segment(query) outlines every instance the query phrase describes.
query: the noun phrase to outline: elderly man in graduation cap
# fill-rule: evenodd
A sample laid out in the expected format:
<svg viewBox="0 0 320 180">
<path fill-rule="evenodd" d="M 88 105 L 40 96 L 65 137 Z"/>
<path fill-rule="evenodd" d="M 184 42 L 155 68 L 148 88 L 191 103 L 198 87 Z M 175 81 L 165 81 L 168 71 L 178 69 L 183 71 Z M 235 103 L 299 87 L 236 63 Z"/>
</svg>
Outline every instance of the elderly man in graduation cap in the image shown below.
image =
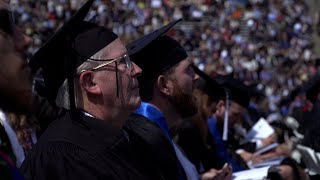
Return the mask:
<svg viewBox="0 0 320 180">
<path fill-rule="evenodd" d="M 132 164 L 128 145 L 128 139 L 121 127 L 128 117 L 130 113 L 140 105 L 140 100 L 138 82 L 136 78 L 141 74 L 141 69 L 135 64 L 131 62 L 127 54 L 126 49 L 116 34 L 102 27 L 92 23 L 83 21 L 94 0 L 90 0 L 58 30 L 58 32 L 41 47 L 32 58 L 30 63 L 33 69 L 42 68 L 47 93 L 47 97 L 49 101 L 68 109 L 61 117 L 51 123 L 38 142 L 31 153 L 26 159 L 21 169 L 26 179 L 128 179 L 145 179 L 136 169 L 136 165 Z"/>
</svg>

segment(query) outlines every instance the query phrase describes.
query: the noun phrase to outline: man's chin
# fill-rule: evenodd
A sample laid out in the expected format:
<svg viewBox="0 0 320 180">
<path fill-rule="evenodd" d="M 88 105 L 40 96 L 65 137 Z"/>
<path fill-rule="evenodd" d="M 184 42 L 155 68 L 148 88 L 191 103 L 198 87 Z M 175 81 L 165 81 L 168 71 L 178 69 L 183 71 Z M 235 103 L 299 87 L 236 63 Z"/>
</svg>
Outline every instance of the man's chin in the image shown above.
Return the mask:
<svg viewBox="0 0 320 180">
<path fill-rule="evenodd" d="M 175 102 L 176 109 L 179 113 L 182 118 L 187 118 L 193 116 L 198 112 L 197 103 L 195 97 L 186 95 L 182 96 L 181 96 L 178 101 Z"/>
<path fill-rule="evenodd" d="M 141 97 L 139 96 L 137 97 L 131 99 L 133 100 L 131 100 L 129 105 L 128 106 L 129 109 L 133 111 L 137 109 L 141 104 Z"/>
</svg>

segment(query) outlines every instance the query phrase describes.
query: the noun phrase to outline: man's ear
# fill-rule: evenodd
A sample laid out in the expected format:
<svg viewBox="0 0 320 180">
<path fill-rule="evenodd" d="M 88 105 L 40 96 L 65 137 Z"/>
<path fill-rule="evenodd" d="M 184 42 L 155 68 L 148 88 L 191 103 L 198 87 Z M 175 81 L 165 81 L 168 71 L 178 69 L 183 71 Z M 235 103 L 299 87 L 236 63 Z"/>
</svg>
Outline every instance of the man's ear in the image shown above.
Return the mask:
<svg viewBox="0 0 320 180">
<path fill-rule="evenodd" d="M 173 88 L 169 88 L 172 86 L 172 82 L 166 77 L 164 75 L 160 75 L 156 80 L 156 84 L 155 82 L 156 88 L 158 88 L 160 92 L 166 95 L 170 95 L 171 93 L 171 89 Z"/>
<path fill-rule="evenodd" d="M 83 88 L 87 93 L 94 94 L 101 94 L 101 90 L 99 86 L 94 82 L 94 73 L 90 71 L 85 71 L 80 74 L 79 81 L 81 88 Z"/>
</svg>

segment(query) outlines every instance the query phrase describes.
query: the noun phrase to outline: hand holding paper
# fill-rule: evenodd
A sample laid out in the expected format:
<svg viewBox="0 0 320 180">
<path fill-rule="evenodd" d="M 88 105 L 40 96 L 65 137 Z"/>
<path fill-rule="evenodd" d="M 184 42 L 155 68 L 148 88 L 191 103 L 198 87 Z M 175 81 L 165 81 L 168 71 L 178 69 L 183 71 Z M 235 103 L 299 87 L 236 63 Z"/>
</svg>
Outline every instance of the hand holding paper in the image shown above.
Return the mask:
<svg viewBox="0 0 320 180">
<path fill-rule="evenodd" d="M 247 134 L 246 137 L 247 140 L 252 141 L 268 138 L 270 136 L 276 132 L 274 130 L 264 118 L 260 118 L 260 119 L 251 129 Z"/>
<path fill-rule="evenodd" d="M 232 170 L 230 166 L 229 167 L 227 163 L 226 162 L 222 169 L 218 170 L 214 169 L 211 169 L 205 173 L 200 176 L 200 179 L 203 180 L 231 180 L 232 172 Z"/>
</svg>

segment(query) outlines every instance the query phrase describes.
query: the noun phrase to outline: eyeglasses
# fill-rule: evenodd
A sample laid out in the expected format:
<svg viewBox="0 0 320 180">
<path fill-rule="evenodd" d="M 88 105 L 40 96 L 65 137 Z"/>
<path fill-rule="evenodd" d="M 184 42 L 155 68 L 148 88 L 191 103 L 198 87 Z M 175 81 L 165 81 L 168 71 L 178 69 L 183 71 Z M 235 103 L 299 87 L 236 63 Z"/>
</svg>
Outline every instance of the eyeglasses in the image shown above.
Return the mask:
<svg viewBox="0 0 320 180">
<path fill-rule="evenodd" d="M 86 71 L 95 71 L 112 63 L 115 62 L 116 76 L 116 80 L 117 91 L 116 93 L 118 98 L 119 96 L 119 90 L 118 73 L 118 69 L 122 71 L 129 70 L 131 74 L 133 70 L 133 64 L 128 54 L 126 54 L 118 58 L 112 59 L 98 59 L 90 58 L 83 56 L 81 56 L 78 52 L 73 49 L 73 52 L 78 56 L 85 59 L 95 61 L 108 61 L 108 62 L 101 64 L 89 70 L 82 70 L 80 73 L 80 74 Z"/>
<path fill-rule="evenodd" d="M 4 31 L 3 32 L 9 35 L 13 35 L 14 32 L 15 20 L 13 12 L 9 11 L 11 10 L 5 9 L 0 9 L 0 31 Z"/>
<path fill-rule="evenodd" d="M 98 59 L 88 58 L 89 60 L 98 61 L 108 61 L 108 62 L 101 64 L 89 70 L 91 71 L 95 71 L 108 65 L 114 62 L 116 62 L 116 67 L 121 70 L 125 70 L 127 69 L 131 72 L 133 68 L 133 65 L 128 54 L 126 54 L 118 58 L 112 59 Z M 81 73 L 85 71 L 89 71 L 87 70 L 83 70 L 79 73 Z"/>
</svg>

